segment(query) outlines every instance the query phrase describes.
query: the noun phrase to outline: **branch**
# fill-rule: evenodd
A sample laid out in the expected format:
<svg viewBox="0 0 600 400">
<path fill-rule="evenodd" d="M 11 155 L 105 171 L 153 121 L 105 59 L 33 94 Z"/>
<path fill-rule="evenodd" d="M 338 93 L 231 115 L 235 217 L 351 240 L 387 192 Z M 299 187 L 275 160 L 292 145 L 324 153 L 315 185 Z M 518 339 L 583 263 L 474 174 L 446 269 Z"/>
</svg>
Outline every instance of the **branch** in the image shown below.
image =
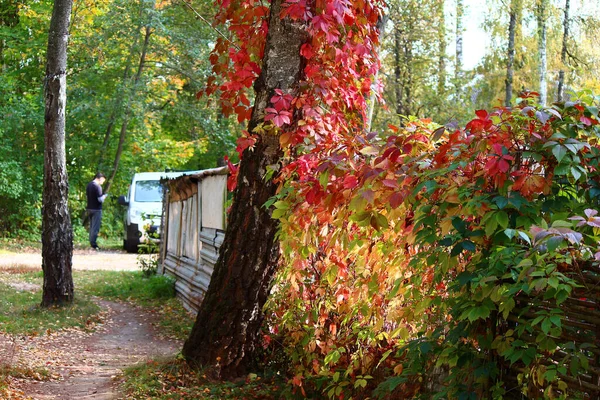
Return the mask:
<svg viewBox="0 0 600 400">
<path fill-rule="evenodd" d="M 190 74 L 190 73 L 183 70 L 171 64 L 158 60 L 145 60 L 145 64 L 152 63 L 155 65 L 160 63 L 160 67 L 164 67 L 165 68 L 170 69 L 188 78 L 192 81 L 199 84 L 202 82 L 198 79 Z"/>
<path fill-rule="evenodd" d="M 586 62 L 580 59 L 574 55 L 567 49 L 566 50 L 566 51 L 569 57 L 575 61 L 575 62 L 583 65 L 587 67 L 589 67 L 589 63 Z"/>
<path fill-rule="evenodd" d="M 216 28 L 204 17 L 189 4 L 184 0 L 180 0 L 180 4 L 181 3 L 187 7 L 200 19 L 204 22 L 213 30 L 219 35 L 232 45 L 235 49 L 239 51 L 241 49 L 235 44 L 226 36 L 218 29 Z"/>
</svg>

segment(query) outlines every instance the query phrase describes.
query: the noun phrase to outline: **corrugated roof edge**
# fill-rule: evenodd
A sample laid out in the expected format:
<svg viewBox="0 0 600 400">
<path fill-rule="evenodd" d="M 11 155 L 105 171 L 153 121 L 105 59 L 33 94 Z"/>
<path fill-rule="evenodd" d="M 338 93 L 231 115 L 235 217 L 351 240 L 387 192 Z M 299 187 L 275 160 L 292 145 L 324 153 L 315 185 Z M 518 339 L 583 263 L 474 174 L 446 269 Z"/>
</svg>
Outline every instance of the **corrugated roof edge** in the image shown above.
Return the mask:
<svg viewBox="0 0 600 400">
<path fill-rule="evenodd" d="M 214 168 L 198 171 L 190 171 L 193 172 L 189 174 L 185 173 L 181 175 L 169 178 L 170 177 L 163 178 L 159 181 L 164 182 L 172 181 L 184 177 L 188 177 L 195 178 L 200 180 L 207 176 L 226 175 L 229 173 L 229 169 L 227 166 Z"/>
</svg>

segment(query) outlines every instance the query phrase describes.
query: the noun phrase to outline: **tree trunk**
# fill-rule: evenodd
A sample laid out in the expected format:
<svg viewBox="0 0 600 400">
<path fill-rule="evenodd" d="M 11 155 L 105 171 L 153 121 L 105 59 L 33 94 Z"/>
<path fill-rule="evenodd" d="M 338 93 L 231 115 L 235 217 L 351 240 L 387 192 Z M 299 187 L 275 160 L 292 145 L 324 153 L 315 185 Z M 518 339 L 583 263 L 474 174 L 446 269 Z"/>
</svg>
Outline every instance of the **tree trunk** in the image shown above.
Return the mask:
<svg viewBox="0 0 600 400">
<path fill-rule="evenodd" d="M 212 366 L 219 377 L 234 377 L 245 373 L 252 365 L 254 352 L 260 345 L 260 329 L 263 319 L 262 309 L 268 296 L 279 253 L 278 241 L 274 240 L 278 222 L 271 218 L 271 211 L 262 205 L 276 193 L 277 186 L 273 180 L 264 180 L 268 169 L 278 166 L 281 155 L 278 136 L 267 133 L 259 136 L 253 150 L 247 148 L 243 154 L 231 211 L 223 245 L 206 294 L 191 333 L 183 348 L 184 357 L 193 366 Z M 288 93 L 295 89 L 300 79 L 303 68 L 303 60 L 300 55 L 300 46 L 309 38 L 304 27 L 298 23 L 279 18 L 282 0 L 272 0 L 268 30 L 261 74 L 255 84 L 256 96 L 248 131 L 252 132 L 256 126 L 264 121 L 265 110 L 276 88 Z"/>
<path fill-rule="evenodd" d="M 438 83 L 438 89 L 437 87 L 438 95 L 443 99 L 445 99 L 446 87 L 446 29 L 445 25 L 446 23 L 444 7 L 446 1 L 442 0 L 437 0 L 437 11 L 439 20 L 438 27 Z"/>
<path fill-rule="evenodd" d="M 132 112 L 130 103 L 133 96 L 135 96 L 137 87 L 142 74 L 149 44 L 149 41 L 152 31 L 150 26 L 146 26 L 144 40 L 139 62 L 137 71 L 133 82 L 133 86 L 125 108 L 125 112 L 121 126 L 118 146 L 116 152 L 111 175 L 107 179 L 105 187 L 105 193 L 108 193 L 114 179 L 117 173 L 124 146 L 128 125 L 131 119 Z"/>
<path fill-rule="evenodd" d="M 561 54 L 561 68 L 559 72 L 558 86 L 557 93 L 557 101 L 564 101 L 565 99 L 564 90 L 565 92 L 565 71 L 567 59 L 567 45 L 569 37 L 569 18 L 570 0 L 565 0 L 564 16 L 563 23 L 563 36 Z"/>
<path fill-rule="evenodd" d="M 74 294 L 72 271 L 73 234 L 68 207 L 68 179 L 66 167 L 65 135 L 67 47 L 72 0 L 55 0 L 49 31 L 45 85 L 45 131 L 44 178 L 42 216 L 42 265 L 44 276 L 42 306 L 58 305 L 72 302 Z"/>
<path fill-rule="evenodd" d="M 370 94 L 369 105 L 367 115 L 367 120 L 365 124 L 365 132 L 370 132 L 371 131 L 373 116 L 375 108 L 377 101 L 376 91 L 372 89 Z M 387 22 L 387 17 L 383 17 L 378 20 L 377 28 L 380 33 L 380 44 L 383 40 L 383 32 L 385 32 L 385 26 Z M 373 85 L 377 82 L 379 78 L 379 68 L 376 73 L 373 77 Z"/>
<path fill-rule="evenodd" d="M 455 73 L 455 77 L 458 82 L 462 75 L 463 63 L 463 38 L 464 28 L 463 23 L 464 9 L 463 0 L 457 0 L 456 3 L 456 54 Z"/>
<path fill-rule="evenodd" d="M 401 33 L 400 29 L 395 22 L 394 31 L 394 42 L 395 58 L 394 73 L 395 83 L 396 105 L 396 112 L 398 116 L 403 115 L 403 94 L 402 75 L 402 71 L 401 69 L 403 64 L 401 58 Z"/>
<path fill-rule="evenodd" d="M 509 27 L 507 59 L 507 74 L 505 84 L 505 104 L 506 108 L 511 106 L 513 86 L 514 69 L 515 51 L 515 36 L 517 13 L 517 6 L 516 2 L 520 0 L 512 0 L 511 2 L 509 20 Z"/>
<path fill-rule="evenodd" d="M 547 0 L 539 0 L 537 12 L 538 30 L 539 63 L 539 100 L 541 105 L 545 106 L 547 102 L 547 81 L 546 77 L 547 71 L 547 43 L 546 20 L 546 16 Z"/>
</svg>

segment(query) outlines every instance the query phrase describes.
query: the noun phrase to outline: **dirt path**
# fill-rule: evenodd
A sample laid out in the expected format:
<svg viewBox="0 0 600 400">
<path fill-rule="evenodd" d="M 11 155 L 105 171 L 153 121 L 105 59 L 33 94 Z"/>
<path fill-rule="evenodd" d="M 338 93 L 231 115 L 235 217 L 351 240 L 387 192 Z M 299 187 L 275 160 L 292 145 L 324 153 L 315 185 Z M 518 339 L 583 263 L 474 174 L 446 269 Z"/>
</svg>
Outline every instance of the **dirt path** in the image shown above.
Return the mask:
<svg viewBox="0 0 600 400">
<path fill-rule="evenodd" d="M 73 270 L 139 270 L 137 262 L 138 254 L 129 254 L 121 251 L 109 250 L 105 250 L 97 251 L 85 249 L 75 249 L 73 255 Z M 41 250 L 34 252 L 25 252 L 21 253 L 5 252 L 0 253 L 0 268 L 22 267 L 27 268 L 41 268 L 42 262 Z"/>
<path fill-rule="evenodd" d="M 119 376 L 123 368 L 148 360 L 174 355 L 181 349 L 182 343 L 173 340 L 157 337 L 150 317 L 138 308 L 126 303 L 119 303 L 100 300 L 100 305 L 107 311 L 106 322 L 101 325 L 92 333 L 87 333 L 80 330 L 72 330 L 36 337 L 10 337 L 0 334 L 0 359 L 13 365 L 26 366 L 32 368 L 41 367 L 50 370 L 52 379 L 48 381 L 36 381 L 32 379 L 14 379 L 12 383 L 22 393 L 13 399 L 33 399 L 37 400 L 56 399 L 91 399 L 104 400 L 125 398 L 117 390 Z"/>
</svg>

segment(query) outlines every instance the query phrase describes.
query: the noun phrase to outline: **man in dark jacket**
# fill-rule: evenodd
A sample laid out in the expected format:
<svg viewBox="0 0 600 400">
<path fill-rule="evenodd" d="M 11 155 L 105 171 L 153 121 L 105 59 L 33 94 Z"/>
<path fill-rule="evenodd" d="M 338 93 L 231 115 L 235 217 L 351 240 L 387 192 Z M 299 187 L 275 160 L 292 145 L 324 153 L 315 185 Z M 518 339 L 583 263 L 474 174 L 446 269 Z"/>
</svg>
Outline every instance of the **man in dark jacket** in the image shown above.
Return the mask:
<svg viewBox="0 0 600 400">
<path fill-rule="evenodd" d="M 103 194 L 101 185 L 106 181 L 105 175 L 101 173 L 97 173 L 92 181 L 86 186 L 87 206 L 87 211 L 90 222 L 89 239 L 90 245 L 93 249 L 98 250 L 97 239 L 101 224 L 102 212 L 102 206 L 107 194 Z"/>
</svg>

